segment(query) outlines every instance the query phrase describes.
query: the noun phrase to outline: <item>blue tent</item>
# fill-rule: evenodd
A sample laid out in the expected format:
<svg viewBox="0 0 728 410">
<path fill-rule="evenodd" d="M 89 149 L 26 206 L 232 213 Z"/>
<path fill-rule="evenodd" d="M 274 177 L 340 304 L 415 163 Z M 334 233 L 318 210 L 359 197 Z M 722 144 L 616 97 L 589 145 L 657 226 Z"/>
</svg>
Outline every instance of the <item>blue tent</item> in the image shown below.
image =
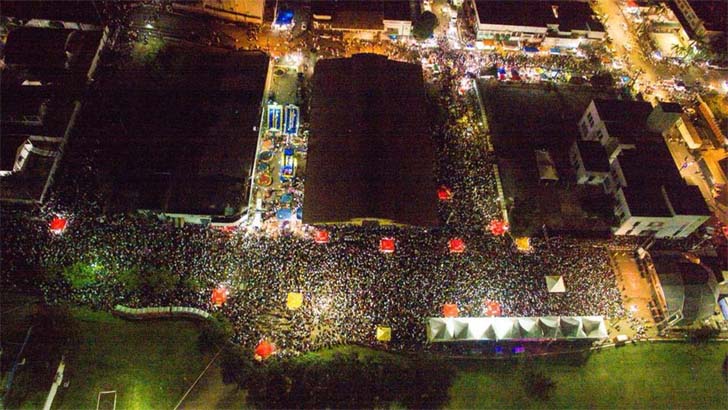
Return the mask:
<svg viewBox="0 0 728 410">
<path fill-rule="evenodd" d="M 293 19 L 295 13 L 291 10 L 281 10 L 278 14 L 276 18 L 275 24 L 278 25 L 287 25 L 291 23 Z"/>
<path fill-rule="evenodd" d="M 272 130 L 281 130 L 282 126 L 282 107 L 277 104 L 269 104 L 268 107 L 268 128 Z"/>
<path fill-rule="evenodd" d="M 287 204 L 291 202 L 292 200 L 292 195 L 289 193 L 285 193 L 287 194 L 283 194 L 280 199 L 281 203 Z"/>
<path fill-rule="evenodd" d="M 283 208 L 279 210 L 278 210 L 276 214 L 277 219 L 280 220 L 287 220 L 291 218 L 292 212 L 290 208 Z"/>
<path fill-rule="evenodd" d="M 550 54 L 559 55 L 561 54 L 561 51 L 559 47 L 555 47 L 550 49 Z"/>
<path fill-rule="evenodd" d="M 298 220 L 302 220 L 303 210 L 303 208 L 302 207 L 298 207 L 296 210 L 296 216 Z"/>
<path fill-rule="evenodd" d="M 284 125 L 284 133 L 291 135 L 297 135 L 299 126 L 299 108 L 294 105 L 290 104 L 286 106 L 284 113 L 285 114 Z"/>
<path fill-rule="evenodd" d="M 525 46 L 524 49 L 525 52 L 529 52 L 531 53 L 540 51 L 538 49 L 538 48 L 530 46 Z"/>
</svg>

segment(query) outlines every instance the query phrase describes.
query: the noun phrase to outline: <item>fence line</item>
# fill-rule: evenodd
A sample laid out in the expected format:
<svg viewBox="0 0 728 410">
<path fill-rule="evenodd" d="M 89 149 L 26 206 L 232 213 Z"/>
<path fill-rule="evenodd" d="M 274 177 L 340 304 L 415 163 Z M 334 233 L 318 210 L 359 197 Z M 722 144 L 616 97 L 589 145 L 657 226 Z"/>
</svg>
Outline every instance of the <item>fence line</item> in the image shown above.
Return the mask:
<svg viewBox="0 0 728 410">
<path fill-rule="evenodd" d="M 192 318 L 200 318 L 207 319 L 211 317 L 211 316 L 208 312 L 198 308 L 174 306 L 164 307 L 132 308 L 121 305 L 116 305 L 113 310 L 113 314 L 124 318 L 137 320 L 159 318 L 183 317 Z"/>
</svg>

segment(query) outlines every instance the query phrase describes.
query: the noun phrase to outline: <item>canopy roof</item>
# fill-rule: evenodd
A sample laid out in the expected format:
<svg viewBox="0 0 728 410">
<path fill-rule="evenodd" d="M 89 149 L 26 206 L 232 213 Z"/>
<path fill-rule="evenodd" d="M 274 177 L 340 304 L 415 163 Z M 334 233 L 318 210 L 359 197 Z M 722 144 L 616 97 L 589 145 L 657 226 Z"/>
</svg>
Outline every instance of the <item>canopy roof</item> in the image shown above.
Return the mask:
<svg viewBox="0 0 728 410">
<path fill-rule="evenodd" d="M 558 275 L 553 275 L 549 276 L 545 276 L 545 279 L 547 288 L 550 293 L 562 293 L 566 291 L 564 281 L 562 276 Z"/>
<path fill-rule="evenodd" d="M 485 340 L 512 340 L 568 339 L 572 340 L 585 339 L 600 339 L 607 338 L 608 334 L 603 317 L 599 316 L 563 316 L 559 317 L 474 317 L 452 318 L 428 318 L 426 324 L 428 342 L 437 342 L 470 341 Z"/>
</svg>

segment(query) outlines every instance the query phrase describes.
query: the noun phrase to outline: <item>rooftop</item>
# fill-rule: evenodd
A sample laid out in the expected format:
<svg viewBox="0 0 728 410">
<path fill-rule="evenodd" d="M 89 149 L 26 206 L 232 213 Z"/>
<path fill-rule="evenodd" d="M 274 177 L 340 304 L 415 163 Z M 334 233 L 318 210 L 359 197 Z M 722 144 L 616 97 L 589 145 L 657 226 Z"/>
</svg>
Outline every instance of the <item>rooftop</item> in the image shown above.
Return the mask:
<svg viewBox="0 0 728 410">
<path fill-rule="evenodd" d="M 14 17 L 22 20 L 37 19 L 61 21 L 101 25 L 102 23 L 99 12 L 103 5 L 97 4 L 93 1 L 85 0 L 63 0 L 63 7 L 58 7 L 58 2 L 47 0 L 43 1 L 13 0 L 3 1 L 2 10 L 4 16 Z"/>
<path fill-rule="evenodd" d="M 704 267 L 690 262 L 680 255 L 665 255 L 658 253 L 653 253 L 652 258 L 667 304 L 668 316 L 680 312 L 684 318 L 680 324 L 687 325 L 712 315 L 717 300 L 718 292 L 717 282 L 714 275 Z"/>
<path fill-rule="evenodd" d="M 642 101 L 623 100 L 611 99 L 595 99 L 594 103 L 601 120 L 607 122 L 627 122 L 633 124 L 644 124 L 653 109 L 652 105 L 648 102 Z"/>
<path fill-rule="evenodd" d="M 383 29 L 383 20 L 396 20 L 413 21 L 420 13 L 419 1 L 401 0 L 392 1 L 384 0 L 317 0 L 312 3 L 312 13 L 317 16 L 331 16 L 331 25 L 335 28 L 358 29 L 374 29 L 379 30 Z"/>
<path fill-rule="evenodd" d="M 5 63 L 10 66 L 18 66 L 26 70 L 30 79 L 52 81 L 71 75 L 86 74 L 98 49 L 102 34 L 98 29 L 90 31 L 29 27 L 18 27 L 9 32 L 4 50 L 5 54 Z"/>
<path fill-rule="evenodd" d="M 679 185 L 670 185 L 664 187 L 665 195 L 676 215 L 706 216 L 710 216 L 711 213 L 698 187 L 684 184 Z"/>
<path fill-rule="evenodd" d="M 671 211 L 664 197 L 661 186 L 657 186 L 646 183 L 627 186 L 621 189 L 629 207 L 629 211 L 632 216 L 659 217 L 669 217 L 673 216 Z"/>
<path fill-rule="evenodd" d="M 389 60 L 383 56 L 371 54 L 357 54 L 350 58 L 320 60 L 315 66 L 311 107 L 311 122 L 304 201 L 303 222 L 308 224 L 345 222 L 358 218 L 385 219 L 404 224 L 423 226 L 437 225 L 436 198 L 436 186 L 433 173 L 434 149 L 429 134 L 422 69 L 417 65 Z"/>
<path fill-rule="evenodd" d="M 702 20 L 707 30 L 712 31 L 725 32 L 728 25 L 728 3 L 724 0 L 690 0 L 688 1 L 698 17 Z"/>
<path fill-rule="evenodd" d="M 542 28 L 553 25 L 558 25 L 559 31 L 566 32 L 577 30 L 604 31 L 604 27 L 599 21 L 587 1 L 537 1 L 517 0 L 513 1 L 507 0 L 496 1 L 490 0 L 476 0 L 476 7 L 481 24 L 490 24 L 535 27 Z"/>
<path fill-rule="evenodd" d="M 117 75 L 103 83 L 104 96 L 98 104 L 90 104 L 80 122 L 84 132 L 90 139 L 101 130 L 109 136 L 103 142 L 102 152 L 107 166 L 104 172 L 112 191 L 110 206 L 124 210 L 145 209 L 162 212 L 217 216 L 239 215 L 247 201 L 261 115 L 261 106 L 268 65 L 268 56 L 259 52 L 246 52 L 191 45 L 169 45 L 162 51 L 166 76 L 140 70 L 137 66 L 121 67 Z M 123 127 L 115 118 L 124 117 Z M 105 115 L 110 109 L 114 116 Z"/>
<path fill-rule="evenodd" d="M 606 173 L 610 171 L 609 161 L 606 150 L 599 142 L 593 141 L 587 141 L 579 139 L 576 141 L 585 169 L 591 172 L 604 172 Z"/>
<path fill-rule="evenodd" d="M 51 171 L 58 155 L 62 139 L 58 138 L 31 136 L 27 135 L 3 135 L 3 140 L 0 146 L 0 156 L 2 160 L 2 171 L 11 171 L 17 160 L 24 158 L 21 169 L 0 178 L 0 198 L 6 201 L 41 202 L 46 184 L 51 175 Z M 20 161 L 16 164 L 20 166 Z"/>
</svg>

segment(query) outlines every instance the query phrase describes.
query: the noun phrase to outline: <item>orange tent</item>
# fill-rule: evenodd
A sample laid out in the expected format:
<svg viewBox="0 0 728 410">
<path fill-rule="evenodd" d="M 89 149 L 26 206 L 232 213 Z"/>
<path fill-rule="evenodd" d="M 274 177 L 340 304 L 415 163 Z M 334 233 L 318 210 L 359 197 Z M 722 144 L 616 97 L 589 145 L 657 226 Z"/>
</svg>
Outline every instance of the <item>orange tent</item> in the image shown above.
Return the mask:
<svg viewBox="0 0 728 410">
<path fill-rule="evenodd" d="M 212 291 L 211 301 L 214 305 L 218 306 L 222 306 L 226 301 L 228 294 L 229 293 L 227 289 L 223 287 L 218 287 Z"/>
<path fill-rule="evenodd" d="M 485 304 L 485 316 L 500 316 L 502 312 L 501 308 L 500 303 L 499 303 L 495 301 L 487 301 L 486 299 Z"/>
<path fill-rule="evenodd" d="M 456 304 L 448 303 L 443 305 L 442 309 L 442 313 L 444 317 L 458 317 L 459 315 L 459 310 Z"/>
<path fill-rule="evenodd" d="M 266 340 L 261 340 L 258 344 L 255 349 L 255 354 L 256 358 L 266 359 L 275 352 L 275 346 L 271 343 Z"/>
<path fill-rule="evenodd" d="M 326 230 L 316 230 L 314 234 L 314 242 L 320 244 L 324 244 L 329 242 L 329 232 Z"/>
<path fill-rule="evenodd" d="M 460 238 L 453 238 L 449 240 L 449 249 L 450 253 L 463 253 L 465 250 L 465 245 L 464 241 Z"/>
<path fill-rule="evenodd" d="M 385 237 L 380 240 L 380 244 L 379 248 L 382 253 L 394 253 L 395 249 L 395 239 L 390 237 Z"/>
</svg>

